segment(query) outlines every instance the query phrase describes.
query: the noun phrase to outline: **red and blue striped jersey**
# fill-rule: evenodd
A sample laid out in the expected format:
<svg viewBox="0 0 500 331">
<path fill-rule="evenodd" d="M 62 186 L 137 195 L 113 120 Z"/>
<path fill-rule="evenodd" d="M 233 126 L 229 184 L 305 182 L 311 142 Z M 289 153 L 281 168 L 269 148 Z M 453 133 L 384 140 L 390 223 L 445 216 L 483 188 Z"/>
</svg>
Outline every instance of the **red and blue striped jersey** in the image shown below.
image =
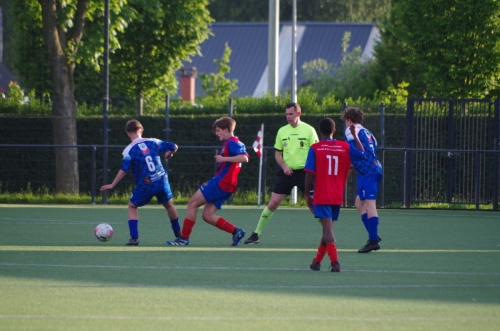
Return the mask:
<svg viewBox="0 0 500 331">
<path fill-rule="evenodd" d="M 227 162 L 217 163 L 217 170 L 214 179 L 222 190 L 232 193 L 236 191 L 238 181 L 238 177 L 241 169 L 241 163 Z M 221 156 L 228 157 L 239 155 L 245 155 L 248 157 L 245 146 L 237 137 L 233 136 L 225 141 L 220 153 Z"/>
</svg>

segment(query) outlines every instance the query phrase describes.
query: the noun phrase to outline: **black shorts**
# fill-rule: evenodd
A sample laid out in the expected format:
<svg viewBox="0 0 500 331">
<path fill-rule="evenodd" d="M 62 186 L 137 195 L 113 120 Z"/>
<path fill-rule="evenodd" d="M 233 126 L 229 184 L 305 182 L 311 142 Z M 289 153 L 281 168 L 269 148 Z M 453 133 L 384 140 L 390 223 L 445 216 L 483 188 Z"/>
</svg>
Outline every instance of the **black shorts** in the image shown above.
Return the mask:
<svg viewBox="0 0 500 331">
<path fill-rule="evenodd" d="M 278 194 L 282 194 L 289 195 L 293 187 L 297 186 L 299 190 L 303 193 L 305 186 L 305 174 L 304 170 L 294 170 L 291 176 L 286 176 L 281 168 L 276 175 L 276 182 L 272 192 Z"/>
</svg>

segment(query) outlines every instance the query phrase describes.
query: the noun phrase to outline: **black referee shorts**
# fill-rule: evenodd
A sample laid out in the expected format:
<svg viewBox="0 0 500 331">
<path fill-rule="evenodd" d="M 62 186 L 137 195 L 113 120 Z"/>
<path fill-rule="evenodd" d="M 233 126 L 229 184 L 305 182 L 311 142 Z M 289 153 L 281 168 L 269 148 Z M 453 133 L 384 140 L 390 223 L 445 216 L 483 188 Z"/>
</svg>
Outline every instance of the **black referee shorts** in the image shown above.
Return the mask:
<svg viewBox="0 0 500 331">
<path fill-rule="evenodd" d="M 275 185 L 272 191 L 272 193 L 289 195 L 293 187 L 297 186 L 299 190 L 303 193 L 305 186 L 305 173 L 303 169 L 299 170 L 293 170 L 292 176 L 285 175 L 281 168 L 276 175 L 276 180 Z"/>
</svg>

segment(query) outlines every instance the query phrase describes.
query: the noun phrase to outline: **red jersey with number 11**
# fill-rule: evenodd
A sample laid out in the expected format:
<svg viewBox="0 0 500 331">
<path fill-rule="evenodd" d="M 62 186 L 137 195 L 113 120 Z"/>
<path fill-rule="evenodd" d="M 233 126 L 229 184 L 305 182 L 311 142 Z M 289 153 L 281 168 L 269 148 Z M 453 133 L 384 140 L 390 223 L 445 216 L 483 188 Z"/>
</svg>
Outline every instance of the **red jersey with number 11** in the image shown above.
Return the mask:
<svg viewBox="0 0 500 331">
<path fill-rule="evenodd" d="M 304 171 L 314 173 L 315 177 L 313 204 L 318 205 L 341 205 L 343 202 L 343 195 L 350 166 L 349 148 L 349 144 L 343 141 L 324 139 L 319 142 L 314 144 L 310 147 Z"/>
</svg>

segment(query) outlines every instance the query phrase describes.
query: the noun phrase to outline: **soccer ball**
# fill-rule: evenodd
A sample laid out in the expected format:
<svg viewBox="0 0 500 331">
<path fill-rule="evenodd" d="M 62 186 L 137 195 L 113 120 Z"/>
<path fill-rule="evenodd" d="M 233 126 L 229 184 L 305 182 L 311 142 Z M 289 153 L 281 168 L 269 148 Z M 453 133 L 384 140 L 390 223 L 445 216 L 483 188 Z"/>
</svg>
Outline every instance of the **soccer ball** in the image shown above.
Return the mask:
<svg viewBox="0 0 500 331">
<path fill-rule="evenodd" d="M 112 237 L 114 232 L 112 227 L 109 224 L 105 223 L 101 223 L 96 226 L 94 230 L 94 233 L 97 239 L 102 242 L 106 242 L 110 240 Z"/>
</svg>

